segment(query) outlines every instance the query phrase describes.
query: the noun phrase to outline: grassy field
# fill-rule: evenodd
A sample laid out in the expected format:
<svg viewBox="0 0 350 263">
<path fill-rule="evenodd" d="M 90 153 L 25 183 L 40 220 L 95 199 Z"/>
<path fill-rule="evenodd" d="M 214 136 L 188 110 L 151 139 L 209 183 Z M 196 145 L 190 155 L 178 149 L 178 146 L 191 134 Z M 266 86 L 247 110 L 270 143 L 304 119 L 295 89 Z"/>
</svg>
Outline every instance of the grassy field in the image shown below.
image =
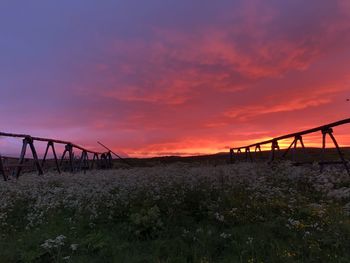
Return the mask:
<svg viewBox="0 0 350 263">
<path fill-rule="evenodd" d="M 25 174 L 17 181 L 0 182 L 0 262 L 350 262 L 350 178 L 343 170 L 330 167 L 321 174 L 318 165 L 295 167 L 286 161 L 269 165 L 262 163 L 217 164 L 175 163 L 150 167 L 111 170 L 72 174 L 66 173 L 59 175 L 55 173 L 39 176 L 35 174 Z"/>
</svg>

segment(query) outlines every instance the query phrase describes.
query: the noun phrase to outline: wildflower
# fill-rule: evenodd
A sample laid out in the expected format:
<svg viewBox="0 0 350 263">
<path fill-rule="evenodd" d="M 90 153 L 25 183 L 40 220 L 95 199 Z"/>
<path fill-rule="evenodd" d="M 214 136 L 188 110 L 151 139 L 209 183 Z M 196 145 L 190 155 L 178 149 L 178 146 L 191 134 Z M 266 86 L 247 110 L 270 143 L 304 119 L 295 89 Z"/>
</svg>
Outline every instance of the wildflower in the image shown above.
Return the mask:
<svg viewBox="0 0 350 263">
<path fill-rule="evenodd" d="M 254 238 L 252 237 L 248 237 L 246 243 L 246 244 L 251 245 L 252 245 Z"/>
<path fill-rule="evenodd" d="M 64 240 L 67 238 L 63 235 L 59 235 L 54 239 L 50 239 L 43 241 L 45 242 L 40 245 L 43 249 L 49 250 L 53 248 L 58 248 L 64 245 L 65 244 Z"/>
<path fill-rule="evenodd" d="M 220 234 L 220 237 L 224 239 L 230 238 L 231 236 L 231 234 L 228 234 L 224 232 Z"/>
<path fill-rule="evenodd" d="M 224 216 L 219 214 L 217 211 L 215 214 L 214 212 L 214 216 L 218 221 L 223 222 L 224 222 Z"/>
<path fill-rule="evenodd" d="M 71 243 L 70 248 L 72 251 L 76 251 L 78 247 L 78 244 L 72 244 Z"/>
</svg>

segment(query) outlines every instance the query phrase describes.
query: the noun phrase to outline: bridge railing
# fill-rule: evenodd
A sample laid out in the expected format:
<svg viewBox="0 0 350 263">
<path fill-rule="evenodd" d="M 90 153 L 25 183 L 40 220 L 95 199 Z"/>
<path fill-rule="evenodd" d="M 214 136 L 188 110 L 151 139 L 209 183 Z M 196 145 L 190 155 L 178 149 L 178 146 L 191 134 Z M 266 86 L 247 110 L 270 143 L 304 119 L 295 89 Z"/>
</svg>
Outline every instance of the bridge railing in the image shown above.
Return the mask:
<svg viewBox="0 0 350 263">
<path fill-rule="evenodd" d="M 237 147 L 230 148 L 230 161 L 234 162 L 236 156 L 244 154 L 246 161 L 253 161 L 253 157 L 251 149 L 253 148 L 255 152 L 261 152 L 261 146 L 266 145 L 270 145 L 270 151 L 269 162 L 273 162 L 276 158 L 276 151 L 281 151 L 279 144 L 280 141 L 288 139 L 292 139 L 292 142 L 289 146 L 284 152 L 281 157 L 285 158 L 292 149 L 296 149 L 299 141 L 302 148 L 305 149 L 304 141 L 303 140 L 303 136 L 314 133 L 321 132 L 322 138 L 322 154 L 321 159 L 323 159 L 319 162 L 322 172 L 324 165 L 336 163 L 341 163 L 344 167 L 350 176 L 350 171 L 347 160 L 346 160 L 342 151 L 333 133 L 333 128 L 339 126 L 343 125 L 350 124 L 350 118 L 342 120 L 324 125 L 310 129 L 285 135 L 270 139 L 265 141 L 259 142 L 245 146 Z M 340 162 L 330 162 L 325 161 L 325 157 L 326 141 L 327 136 L 330 138 L 336 149 L 338 155 L 340 159 Z"/>
<path fill-rule="evenodd" d="M 32 154 L 33 160 L 37 171 L 40 175 L 44 173 L 43 168 L 47 160 L 48 153 L 51 148 L 57 171 L 61 174 L 61 167 L 64 161 L 68 162 L 69 169 L 72 173 L 75 169 L 80 170 L 93 169 L 96 163 L 99 168 L 103 167 L 108 168 L 112 166 L 112 156 L 110 151 L 106 152 L 100 152 L 89 150 L 81 146 L 68 141 L 49 138 L 34 137 L 29 135 L 0 132 L 0 137 L 17 138 L 21 138 L 23 142 L 18 164 L 14 167 L 16 168 L 14 175 L 17 179 L 21 174 L 28 146 Z M 47 144 L 43 159 L 39 160 L 37 152 L 34 143 L 37 142 L 46 142 Z M 5 180 L 9 180 L 9 178 L 4 165 L 0 154 L 0 172 Z M 74 167 L 74 154 L 73 152 L 75 149 L 81 151 L 78 167 Z M 55 147 L 56 144 L 64 145 L 64 151 L 59 161 Z M 89 154 L 93 154 L 92 162 L 89 162 Z"/>
</svg>

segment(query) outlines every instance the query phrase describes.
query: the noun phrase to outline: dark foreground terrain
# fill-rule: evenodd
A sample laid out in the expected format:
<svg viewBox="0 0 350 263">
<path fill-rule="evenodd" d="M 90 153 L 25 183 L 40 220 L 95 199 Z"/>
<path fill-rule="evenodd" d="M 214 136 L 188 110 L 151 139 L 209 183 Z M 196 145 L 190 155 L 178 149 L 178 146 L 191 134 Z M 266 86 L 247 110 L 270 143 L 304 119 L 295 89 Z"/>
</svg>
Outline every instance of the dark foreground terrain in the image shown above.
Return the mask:
<svg viewBox="0 0 350 263">
<path fill-rule="evenodd" d="M 181 158 L 182 162 L 167 164 L 162 163 L 136 168 L 93 171 L 75 174 L 50 172 L 43 176 L 26 173 L 17 181 L 0 182 L 0 262 L 350 262 L 350 177 L 340 168 L 330 167 L 320 174 L 318 164 L 298 168 L 287 161 L 270 164 L 262 163 L 237 163 L 232 165 L 208 162 Z M 224 158 L 217 156 L 223 163 L 228 161 Z"/>
</svg>

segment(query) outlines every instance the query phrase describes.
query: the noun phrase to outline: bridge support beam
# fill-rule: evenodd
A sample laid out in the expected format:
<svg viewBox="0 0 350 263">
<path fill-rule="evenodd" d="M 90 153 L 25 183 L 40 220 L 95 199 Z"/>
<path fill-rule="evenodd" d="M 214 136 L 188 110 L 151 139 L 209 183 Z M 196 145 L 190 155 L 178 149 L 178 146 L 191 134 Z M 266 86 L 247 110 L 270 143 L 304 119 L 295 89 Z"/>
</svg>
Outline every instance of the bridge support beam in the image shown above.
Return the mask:
<svg viewBox="0 0 350 263">
<path fill-rule="evenodd" d="M 95 152 L 92 160 L 91 169 L 93 169 L 95 165 L 95 161 L 97 164 L 97 169 L 99 165 L 99 155 L 96 153 Z"/>
<path fill-rule="evenodd" d="M 82 151 L 82 153 L 80 158 L 79 169 L 80 171 L 83 170 L 85 174 L 86 172 L 86 170 L 89 169 L 89 160 L 87 151 Z"/>
<path fill-rule="evenodd" d="M 42 162 L 42 168 L 43 168 L 46 161 L 47 155 L 50 147 L 51 147 L 54 157 L 56 168 L 59 174 L 60 172 L 61 174 L 60 168 L 60 164 L 59 166 L 57 155 L 55 150 L 54 143 L 51 141 L 49 141 L 46 148 L 44 156 Z"/>
<path fill-rule="evenodd" d="M 280 148 L 277 140 L 273 140 L 271 146 L 270 161 L 268 162 L 272 162 L 274 161 L 276 156 L 274 155 L 276 155 L 275 151 L 278 150 L 279 152 Z"/>
<path fill-rule="evenodd" d="M 0 173 L 2 174 L 4 181 L 7 181 L 8 179 L 7 175 L 5 171 L 2 159 L 2 157 L 0 154 Z"/>
<path fill-rule="evenodd" d="M 229 154 L 230 160 L 231 165 L 233 162 L 234 151 L 231 147 L 230 149 Z"/>
<path fill-rule="evenodd" d="M 113 165 L 113 160 L 111 152 L 109 151 L 106 155 L 107 161 L 107 165 L 108 169 L 111 169 Z"/>
<path fill-rule="evenodd" d="M 237 158 L 236 158 L 238 161 L 242 153 L 242 151 L 240 147 L 237 151 L 237 155 L 236 153 Z"/>
<path fill-rule="evenodd" d="M 295 161 L 296 157 L 296 151 L 298 143 L 299 140 L 301 146 L 305 151 L 305 146 L 303 142 L 302 136 L 300 135 L 296 135 L 293 141 L 287 149 L 282 156 L 282 158 L 285 158 L 291 149 L 292 151 L 292 160 Z"/>
<path fill-rule="evenodd" d="M 258 145 L 256 145 L 255 150 L 255 152 L 261 152 L 261 147 L 258 143 Z"/>
<path fill-rule="evenodd" d="M 320 164 L 320 168 L 321 172 L 323 171 L 325 162 L 324 161 L 325 157 L 326 141 L 326 136 L 328 135 L 331 139 L 334 145 L 335 146 L 341 161 L 349 176 L 350 174 L 350 170 L 348 166 L 347 162 L 333 134 L 333 129 L 328 127 L 326 127 L 326 128 L 322 130 L 322 161 Z"/>
<path fill-rule="evenodd" d="M 16 178 L 19 178 L 21 172 L 25 157 L 27 147 L 29 144 L 29 146 L 31 150 L 34 161 L 35 164 L 39 174 L 40 175 L 44 174 L 42 168 L 38 159 L 37 153 L 34 145 L 33 140 L 30 136 L 28 136 L 24 138 L 23 141 L 22 149 L 16 173 Z"/>
<path fill-rule="evenodd" d="M 247 163 L 248 159 L 251 163 L 253 160 L 250 149 L 251 148 L 247 147 L 245 149 L 245 160 Z"/>
<path fill-rule="evenodd" d="M 70 168 L 71 173 L 72 172 L 74 171 L 73 158 L 73 148 L 72 144 L 67 144 L 65 147 L 65 149 L 62 155 L 60 163 L 60 165 L 61 167 L 64 160 L 66 154 L 68 153 L 68 158 L 69 158 L 68 160 Z"/>
</svg>

